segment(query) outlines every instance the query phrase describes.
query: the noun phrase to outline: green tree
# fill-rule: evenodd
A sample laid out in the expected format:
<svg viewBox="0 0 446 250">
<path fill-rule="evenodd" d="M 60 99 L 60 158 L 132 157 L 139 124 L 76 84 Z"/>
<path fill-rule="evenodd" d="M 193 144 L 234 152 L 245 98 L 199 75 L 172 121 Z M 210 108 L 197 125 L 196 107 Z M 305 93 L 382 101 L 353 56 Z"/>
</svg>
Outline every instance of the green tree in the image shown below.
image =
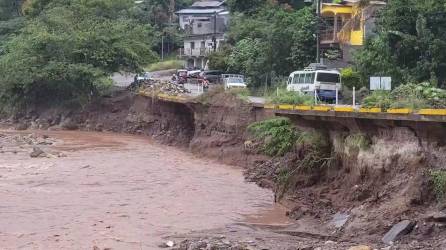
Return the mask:
<svg viewBox="0 0 446 250">
<path fill-rule="evenodd" d="M 227 3 L 231 10 L 231 11 L 235 12 L 239 12 L 249 14 L 255 13 L 262 8 L 265 4 L 276 5 L 282 5 L 282 7 L 289 8 L 299 9 L 305 6 L 306 5 L 304 0 L 228 0 Z"/>
<path fill-rule="evenodd" d="M 20 1 L 6 0 L 0 0 L 0 52 L 2 44 L 6 41 L 8 37 L 18 31 L 23 25 L 23 18 L 20 17 L 21 10 Z"/>
<path fill-rule="evenodd" d="M 153 28 L 149 25 L 143 25 L 128 16 L 128 10 L 133 5 L 133 1 L 115 0 L 96 0 L 92 1 L 76 0 L 54 0 L 33 16 L 30 16 L 23 30 L 16 36 L 9 40 L 5 46 L 5 53 L 0 56 L 0 100 L 4 103 L 16 104 L 14 103 L 32 104 L 50 101 L 58 103 L 76 100 L 78 102 L 86 101 L 90 96 L 110 84 L 110 73 L 121 71 L 139 71 L 144 65 L 155 60 L 156 56 L 151 49 L 153 42 Z"/>
<path fill-rule="evenodd" d="M 252 13 L 256 11 L 256 10 L 264 4 L 266 3 L 266 0 L 228 0 L 227 3 L 232 12 Z"/>
<path fill-rule="evenodd" d="M 377 20 L 377 36 L 371 40 L 366 42 L 366 47 L 356 55 L 356 61 L 358 68 L 365 79 L 372 75 L 389 75 L 393 77 L 395 83 L 399 84 L 407 82 L 421 82 L 426 80 L 444 87 L 446 86 L 446 14 L 445 1 L 425 0 L 426 1 L 408 0 L 394 0 L 389 2 L 387 6 L 380 13 Z"/>
<path fill-rule="evenodd" d="M 266 79 L 271 79 L 271 75 L 286 76 L 291 72 L 304 67 L 314 60 L 315 52 L 315 36 L 316 18 L 312 9 L 308 7 L 295 11 L 290 11 L 286 8 L 277 4 L 266 3 L 256 14 L 248 15 L 241 13 L 235 14 L 231 22 L 231 27 L 229 35 L 229 43 L 234 45 L 234 50 L 230 56 L 229 67 L 232 71 L 238 71 L 247 75 L 250 79 L 253 86 L 258 86 L 263 85 Z"/>
</svg>

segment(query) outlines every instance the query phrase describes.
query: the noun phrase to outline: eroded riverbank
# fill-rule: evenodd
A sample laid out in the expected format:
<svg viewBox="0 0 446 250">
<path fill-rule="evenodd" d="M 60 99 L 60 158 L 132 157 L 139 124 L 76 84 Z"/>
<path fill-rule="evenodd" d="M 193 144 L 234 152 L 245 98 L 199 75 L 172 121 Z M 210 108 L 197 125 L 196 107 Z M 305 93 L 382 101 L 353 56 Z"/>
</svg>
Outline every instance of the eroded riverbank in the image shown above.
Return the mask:
<svg viewBox="0 0 446 250">
<path fill-rule="evenodd" d="M 198 159 L 189 153 L 170 147 L 157 144 L 146 138 L 105 133 L 34 131 L 39 138 L 43 135 L 49 136 L 51 143 L 43 143 L 39 145 L 44 151 L 61 153 L 61 158 L 52 153 L 50 157 L 31 158 L 32 145 L 20 139 L 26 132 L 1 131 L 2 149 L 4 153 L 0 154 L 0 190 L 2 198 L 0 209 L 0 245 L 2 249 L 90 249 L 94 247 L 116 249 L 155 249 L 163 241 L 163 237 L 179 233 L 217 228 L 244 221 L 247 215 L 267 213 L 273 208 L 273 194 L 269 191 L 245 182 L 241 170 L 209 160 Z"/>
</svg>

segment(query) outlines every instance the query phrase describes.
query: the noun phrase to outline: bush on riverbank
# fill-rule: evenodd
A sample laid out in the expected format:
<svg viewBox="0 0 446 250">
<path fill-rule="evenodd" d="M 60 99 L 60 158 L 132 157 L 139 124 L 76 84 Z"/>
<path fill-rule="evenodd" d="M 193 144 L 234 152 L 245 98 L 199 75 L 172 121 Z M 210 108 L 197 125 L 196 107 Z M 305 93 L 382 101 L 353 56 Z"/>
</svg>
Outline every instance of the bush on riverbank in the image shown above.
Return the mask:
<svg viewBox="0 0 446 250">
<path fill-rule="evenodd" d="M 407 108 L 415 110 L 425 108 L 446 108 L 446 90 L 434 87 L 429 83 L 426 82 L 419 84 L 408 83 L 410 84 L 401 85 L 390 92 L 386 91 L 375 91 L 364 99 L 362 105 L 367 108 L 374 107 L 382 108 L 385 110 L 391 108 Z"/>
<path fill-rule="evenodd" d="M 327 170 L 334 166 L 335 159 L 332 153 L 331 146 L 327 135 L 316 131 L 301 131 L 296 133 L 298 134 L 295 144 L 295 151 L 292 155 L 293 160 L 289 161 L 278 169 L 276 179 L 279 200 L 283 197 L 286 193 L 300 182 L 309 182 L 321 179 L 325 174 Z"/>
<path fill-rule="evenodd" d="M 275 118 L 251 124 L 248 128 L 248 131 L 258 140 L 262 142 L 261 150 L 266 154 L 270 156 L 282 156 L 291 150 L 294 146 L 298 137 L 298 135 L 295 129 L 292 125 L 290 120 L 286 118 Z"/>
<path fill-rule="evenodd" d="M 203 104 L 208 104 L 228 106 L 232 107 L 241 105 L 249 101 L 250 90 L 246 89 L 231 89 L 227 90 L 221 85 L 212 88 L 195 98 L 195 100 Z"/>
<path fill-rule="evenodd" d="M 431 171 L 430 174 L 432 180 L 435 193 L 436 196 L 438 201 L 444 201 L 446 198 L 446 171 L 442 170 L 438 170 L 436 171 Z"/>
<path fill-rule="evenodd" d="M 301 105 L 313 105 L 314 103 L 314 98 L 311 96 L 303 94 L 299 92 L 292 91 L 288 91 L 285 89 L 280 89 L 274 93 L 270 96 L 267 99 L 268 102 L 274 104 L 280 104 Z"/>
</svg>

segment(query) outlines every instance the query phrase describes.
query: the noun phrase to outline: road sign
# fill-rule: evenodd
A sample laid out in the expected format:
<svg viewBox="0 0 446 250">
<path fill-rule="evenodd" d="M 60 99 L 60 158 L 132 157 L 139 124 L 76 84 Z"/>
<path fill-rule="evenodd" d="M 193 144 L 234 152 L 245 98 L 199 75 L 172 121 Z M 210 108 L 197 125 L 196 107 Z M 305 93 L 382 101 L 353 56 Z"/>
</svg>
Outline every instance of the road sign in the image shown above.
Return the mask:
<svg viewBox="0 0 446 250">
<path fill-rule="evenodd" d="M 386 90 L 390 91 L 391 89 L 391 77 L 370 77 L 370 90 Z"/>
</svg>

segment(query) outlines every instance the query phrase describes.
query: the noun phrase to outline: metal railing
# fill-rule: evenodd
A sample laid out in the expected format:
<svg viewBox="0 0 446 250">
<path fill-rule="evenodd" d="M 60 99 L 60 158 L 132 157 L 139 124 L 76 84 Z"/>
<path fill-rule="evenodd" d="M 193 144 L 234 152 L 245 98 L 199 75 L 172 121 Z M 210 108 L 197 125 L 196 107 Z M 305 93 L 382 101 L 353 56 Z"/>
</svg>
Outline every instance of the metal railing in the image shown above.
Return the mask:
<svg viewBox="0 0 446 250">
<path fill-rule="evenodd" d="M 200 48 L 196 49 L 186 48 L 187 49 L 181 48 L 179 51 L 179 55 L 182 56 L 202 57 L 207 56 L 214 51 L 213 50 L 212 48 Z"/>
<path fill-rule="evenodd" d="M 334 43 L 338 41 L 337 36 L 338 35 L 334 33 L 334 28 L 327 28 L 329 29 L 321 30 L 320 32 L 321 42 L 322 44 L 327 43 Z"/>
</svg>

